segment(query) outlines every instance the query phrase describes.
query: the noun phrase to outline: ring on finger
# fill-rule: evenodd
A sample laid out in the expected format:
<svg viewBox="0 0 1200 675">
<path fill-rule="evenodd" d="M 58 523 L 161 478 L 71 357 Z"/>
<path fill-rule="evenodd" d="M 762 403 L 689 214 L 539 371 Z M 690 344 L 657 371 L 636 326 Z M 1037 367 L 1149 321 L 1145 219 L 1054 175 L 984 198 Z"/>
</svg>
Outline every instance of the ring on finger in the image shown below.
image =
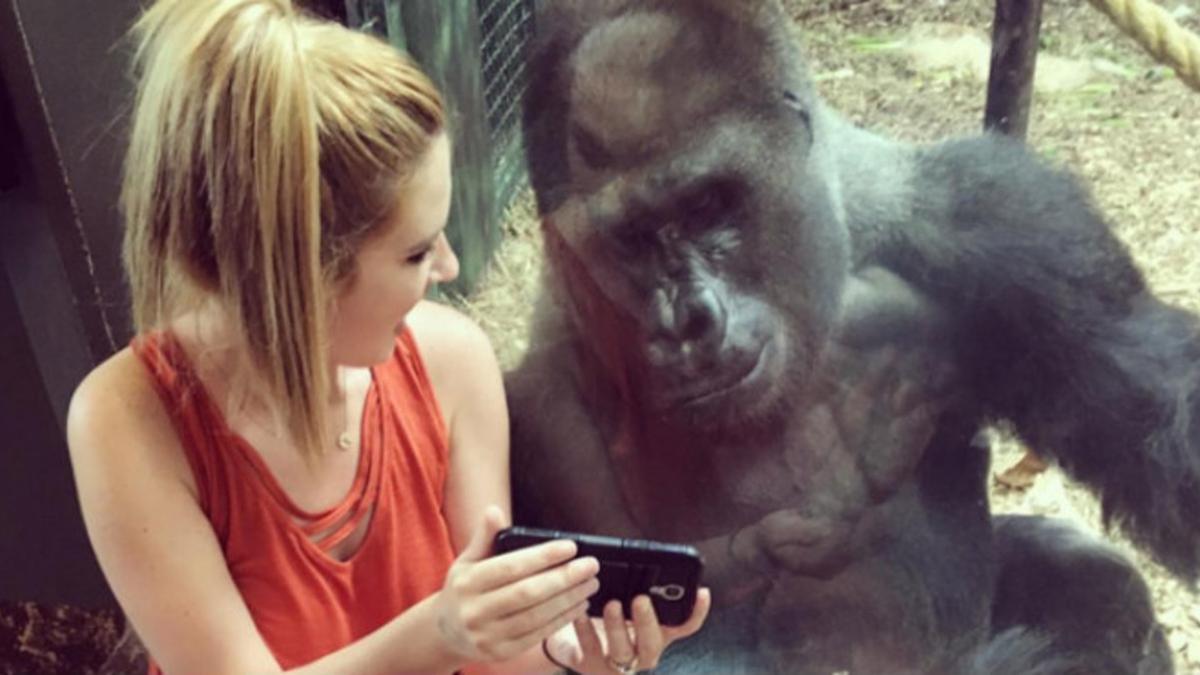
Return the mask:
<svg viewBox="0 0 1200 675">
<path fill-rule="evenodd" d="M 607 659 L 607 664 L 617 672 L 623 675 L 631 675 L 637 671 L 638 663 L 638 657 L 635 655 L 627 661 L 623 662 L 619 662 L 610 656 Z"/>
</svg>

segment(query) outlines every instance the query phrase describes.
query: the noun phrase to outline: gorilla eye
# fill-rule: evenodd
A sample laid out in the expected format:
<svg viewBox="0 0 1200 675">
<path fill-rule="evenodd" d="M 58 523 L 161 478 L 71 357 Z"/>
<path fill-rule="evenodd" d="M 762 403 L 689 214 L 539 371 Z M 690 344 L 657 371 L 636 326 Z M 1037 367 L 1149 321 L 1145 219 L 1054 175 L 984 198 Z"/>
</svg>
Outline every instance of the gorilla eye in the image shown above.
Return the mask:
<svg viewBox="0 0 1200 675">
<path fill-rule="evenodd" d="M 718 210 L 720 199 L 714 190 L 707 190 L 702 192 L 694 197 L 690 206 L 689 211 L 694 214 L 710 214 Z"/>
<path fill-rule="evenodd" d="M 694 226 L 699 226 L 703 228 L 710 228 L 729 215 L 736 203 L 736 187 L 727 180 L 716 179 L 708 181 L 698 189 L 687 196 L 681 205 L 684 219 Z"/>
</svg>

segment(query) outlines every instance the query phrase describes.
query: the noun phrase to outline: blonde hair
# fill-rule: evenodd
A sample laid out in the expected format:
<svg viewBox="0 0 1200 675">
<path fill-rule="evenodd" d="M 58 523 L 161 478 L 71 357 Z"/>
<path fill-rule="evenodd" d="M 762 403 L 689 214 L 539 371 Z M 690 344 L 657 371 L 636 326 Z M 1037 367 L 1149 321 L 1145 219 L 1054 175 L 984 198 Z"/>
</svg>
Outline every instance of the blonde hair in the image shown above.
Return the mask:
<svg viewBox="0 0 1200 675">
<path fill-rule="evenodd" d="M 434 86 L 404 55 L 377 38 L 304 15 L 287 0 L 157 0 L 132 28 L 137 47 L 133 68 L 139 80 L 121 197 L 125 226 L 124 261 L 131 288 L 135 328 L 139 333 L 163 328 L 205 298 L 215 298 L 234 319 L 269 394 L 285 404 L 280 412 L 306 457 L 313 457 L 328 445 L 325 405 L 330 393 L 327 328 L 328 306 L 335 284 L 353 275 L 353 256 L 359 245 L 379 228 L 395 205 L 397 190 L 445 126 L 443 103 Z"/>
</svg>

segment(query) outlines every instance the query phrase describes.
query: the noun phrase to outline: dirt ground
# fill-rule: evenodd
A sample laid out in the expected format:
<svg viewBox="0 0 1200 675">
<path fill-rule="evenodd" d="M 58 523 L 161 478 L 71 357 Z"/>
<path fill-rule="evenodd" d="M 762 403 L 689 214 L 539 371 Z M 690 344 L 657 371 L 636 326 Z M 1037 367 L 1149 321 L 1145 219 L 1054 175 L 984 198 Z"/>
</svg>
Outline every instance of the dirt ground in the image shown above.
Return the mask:
<svg viewBox="0 0 1200 675">
<path fill-rule="evenodd" d="M 1200 104 L 1200 94 L 1190 90 L 1083 0 L 1046 0 L 1042 27 L 1038 89 L 1034 99 L 1028 143 L 1044 157 L 1081 175 L 1120 237 L 1128 244 L 1155 291 L 1172 302 L 1200 311 Z M 786 3 L 796 20 L 821 93 L 854 122 L 901 139 L 926 142 L 979 131 L 985 102 L 987 45 L 994 7 L 993 0 L 794 0 Z M 462 304 L 491 335 L 503 365 L 513 366 L 527 346 L 525 330 L 540 277 L 540 243 L 529 197 L 514 205 L 506 222 L 507 238 L 482 287 Z M 1126 544 L 1118 533 L 1106 535 L 1134 557 L 1150 582 L 1160 620 L 1166 626 L 1178 673 L 1200 673 L 1200 596 Z M 1052 467 L 1025 490 L 993 489 L 994 511 L 1045 514 L 1071 519 L 1086 529 L 1102 533 L 1097 502 L 1087 493 Z M 1193 31 L 1200 31 L 1200 0 L 1175 0 L 1163 5 Z M 997 471 L 1016 462 L 1024 450 L 996 433 L 994 466 Z"/>
</svg>

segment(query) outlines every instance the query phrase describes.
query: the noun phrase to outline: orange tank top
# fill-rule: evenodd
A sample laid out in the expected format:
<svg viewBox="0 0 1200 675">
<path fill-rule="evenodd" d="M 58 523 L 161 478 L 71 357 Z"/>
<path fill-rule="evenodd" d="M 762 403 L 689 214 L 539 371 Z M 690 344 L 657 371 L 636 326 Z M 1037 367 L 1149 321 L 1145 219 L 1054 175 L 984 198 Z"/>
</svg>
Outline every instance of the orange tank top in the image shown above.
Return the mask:
<svg viewBox="0 0 1200 675">
<path fill-rule="evenodd" d="M 399 337 L 391 360 L 372 368 L 372 382 L 362 420 L 361 454 L 354 484 L 342 502 L 321 513 L 303 512 L 286 496 L 252 446 L 228 428 L 221 413 L 193 373 L 181 346 L 167 333 L 136 337 L 131 346 L 148 368 L 180 438 L 195 479 L 200 504 L 219 541 L 233 579 L 263 638 L 284 670 L 303 665 L 363 637 L 440 588 L 454 555 L 442 508 L 448 461 L 448 441 L 443 419 L 411 332 L 407 330 Z M 368 513 L 371 519 L 365 539 L 348 560 L 339 562 L 325 552 L 348 536 Z M 313 534 L 333 530 L 314 542 Z M 150 673 L 161 672 L 152 662 Z"/>
</svg>

